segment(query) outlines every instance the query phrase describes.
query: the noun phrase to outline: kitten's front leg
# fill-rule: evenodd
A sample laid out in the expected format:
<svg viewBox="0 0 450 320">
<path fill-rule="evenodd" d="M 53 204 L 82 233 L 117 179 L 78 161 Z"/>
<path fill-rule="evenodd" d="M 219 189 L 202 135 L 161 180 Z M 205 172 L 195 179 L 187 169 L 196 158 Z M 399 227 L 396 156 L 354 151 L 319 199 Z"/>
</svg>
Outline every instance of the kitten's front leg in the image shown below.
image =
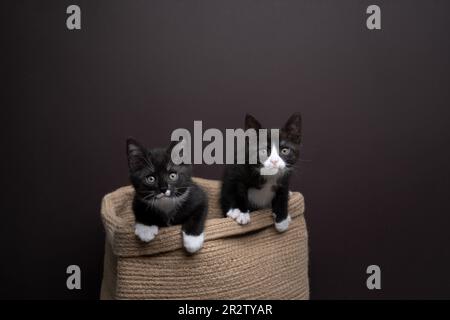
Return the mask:
<svg viewBox="0 0 450 320">
<path fill-rule="evenodd" d="M 149 242 L 154 239 L 156 235 L 157 235 L 159 230 L 158 226 L 154 225 L 147 225 L 137 222 L 135 225 L 135 234 L 141 241 L 145 242 Z"/>
<path fill-rule="evenodd" d="M 239 224 L 244 225 L 250 223 L 250 216 L 248 206 L 248 197 L 247 192 L 248 192 L 247 188 L 243 185 L 237 185 L 234 191 L 233 198 L 233 204 L 229 210 L 226 214 L 229 217 L 235 220 Z"/>
<path fill-rule="evenodd" d="M 203 205 L 198 208 L 195 211 L 186 222 L 182 225 L 183 243 L 186 250 L 190 253 L 194 253 L 201 249 L 203 245 L 204 239 L 204 223 L 206 218 L 207 212 L 207 205 Z"/>
<path fill-rule="evenodd" d="M 287 230 L 291 220 L 290 216 L 288 214 L 288 209 L 287 211 L 288 206 L 289 192 L 288 187 L 283 187 L 278 189 L 272 202 L 272 209 L 275 216 L 275 227 L 278 232 L 283 232 Z"/>
</svg>

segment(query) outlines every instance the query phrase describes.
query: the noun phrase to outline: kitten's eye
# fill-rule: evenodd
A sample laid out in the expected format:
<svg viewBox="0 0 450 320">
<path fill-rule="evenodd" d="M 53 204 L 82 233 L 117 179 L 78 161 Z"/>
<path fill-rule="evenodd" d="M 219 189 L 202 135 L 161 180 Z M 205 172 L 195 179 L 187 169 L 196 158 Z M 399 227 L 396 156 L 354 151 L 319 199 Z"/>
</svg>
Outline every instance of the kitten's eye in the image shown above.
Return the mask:
<svg viewBox="0 0 450 320">
<path fill-rule="evenodd" d="M 173 181 L 177 180 L 178 176 L 178 174 L 173 172 L 174 173 L 170 173 L 169 178 L 169 179 Z"/>
<path fill-rule="evenodd" d="M 281 151 L 282 154 L 284 155 L 288 155 L 289 154 L 291 150 L 288 148 L 283 148 Z"/>
<path fill-rule="evenodd" d="M 147 184 L 151 184 L 155 182 L 155 178 L 153 176 L 149 176 L 145 178 L 145 181 Z"/>
</svg>

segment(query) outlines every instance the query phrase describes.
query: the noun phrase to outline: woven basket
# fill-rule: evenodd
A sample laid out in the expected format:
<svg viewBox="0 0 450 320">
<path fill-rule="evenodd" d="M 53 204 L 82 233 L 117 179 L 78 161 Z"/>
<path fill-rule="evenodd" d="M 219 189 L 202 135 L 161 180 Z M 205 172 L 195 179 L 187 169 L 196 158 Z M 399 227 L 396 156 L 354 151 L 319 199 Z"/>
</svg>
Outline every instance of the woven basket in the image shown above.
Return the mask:
<svg viewBox="0 0 450 320">
<path fill-rule="evenodd" d="M 195 178 L 196 183 L 206 191 L 209 197 L 209 210 L 205 230 L 205 242 L 203 247 L 197 254 L 189 255 L 183 249 L 180 226 L 161 228 L 158 235 L 149 243 L 140 242 L 134 234 L 134 216 L 131 209 L 131 203 L 134 192 L 131 186 L 121 188 L 105 196 L 102 202 L 101 215 L 106 231 L 104 270 L 100 299 L 309 299 L 308 264 L 308 238 L 304 215 L 304 201 L 301 193 L 292 193 L 289 202 L 289 211 L 292 221 L 288 230 L 283 233 L 278 233 L 273 226 L 273 220 L 270 210 L 262 210 L 251 213 L 251 222 L 243 227 L 229 218 L 224 218 L 219 207 L 220 182 Z"/>
</svg>

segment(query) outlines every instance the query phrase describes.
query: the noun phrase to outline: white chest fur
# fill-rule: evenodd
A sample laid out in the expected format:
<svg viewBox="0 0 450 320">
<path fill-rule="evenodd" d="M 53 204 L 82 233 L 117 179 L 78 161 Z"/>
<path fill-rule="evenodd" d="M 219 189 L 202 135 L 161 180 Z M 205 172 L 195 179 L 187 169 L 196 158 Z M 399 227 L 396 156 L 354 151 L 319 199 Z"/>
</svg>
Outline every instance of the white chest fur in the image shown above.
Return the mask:
<svg viewBox="0 0 450 320">
<path fill-rule="evenodd" d="M 271 207 L 271 203 L 275 195 L 274 188 L 277 178 L 269 178 L 265 183 L 260 189 L 252 188 L 248 189 L 248 199 L 251 205 L 259 209 Z"/>
</svg>

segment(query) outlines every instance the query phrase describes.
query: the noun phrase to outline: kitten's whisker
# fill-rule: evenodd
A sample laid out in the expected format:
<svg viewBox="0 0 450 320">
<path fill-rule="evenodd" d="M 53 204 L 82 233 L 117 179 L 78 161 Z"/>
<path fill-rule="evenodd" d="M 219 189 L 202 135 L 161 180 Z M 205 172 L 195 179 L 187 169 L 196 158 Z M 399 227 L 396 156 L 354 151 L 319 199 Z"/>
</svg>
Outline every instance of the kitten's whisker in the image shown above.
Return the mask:
<svg viewBox="0 0 450 320">
<path fill-rule="evenodd" d="M 149 194 L 141 198 L 142 200 L 146 200 L 150 197 L 154 196 L 154 194 Z"/>
</svg>

